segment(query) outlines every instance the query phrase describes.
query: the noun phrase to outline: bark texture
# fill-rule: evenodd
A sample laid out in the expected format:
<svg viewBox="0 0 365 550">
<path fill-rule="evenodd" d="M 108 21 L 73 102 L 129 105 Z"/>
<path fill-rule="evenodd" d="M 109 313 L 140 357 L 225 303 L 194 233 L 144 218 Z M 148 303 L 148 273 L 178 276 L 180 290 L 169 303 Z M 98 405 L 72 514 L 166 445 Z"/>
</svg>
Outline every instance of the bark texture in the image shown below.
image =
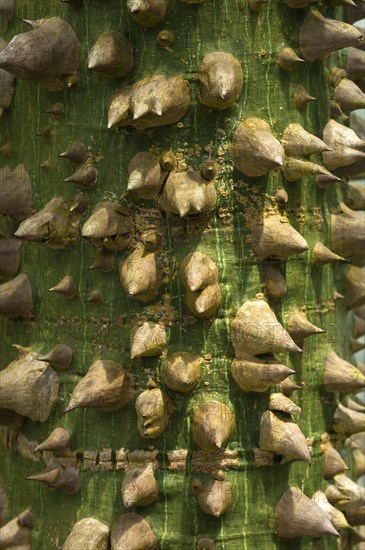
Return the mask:
<svg viewBox="0 0 365 550">
<path fill-rule="evenodd" d="M 46 423 L 26 419 L 18 431 L 2 427 L 2 467 L 10 519 L 30 507 L 34 517 L 32 548 L 39 550 L 60 549 L 75 523 L 90 516 L 109 526 L 125 512 L 121 491 L 128 451 L 144 450 L 154 465 L 159 497 L 147 506 L 133 509 L 149 523 L 161 550 L 193 549 L 203 537 L 214 539 L 218 550 L 296 550 L 313 548 L 310 538 L 283 540 L 276 535 L 273 520 L 275 505 L 289 486 L 297 486 L 310 498 L 315 491 L 324 490 L 324 457 L 319 448 L 323 431 L 331 434 L 337 395 L 323 391 L 323 371 L 327 355 L 333 350 L 346 360 L 351 356 L 344 301 L 334 299 L 335 281 L 342 281 L 348 267 L 331 263 L 315 269 L 311 261 L 312 246 L 319 241 L 330 247 L 330 217 L 341 201 L 344 185 L 339 182 L 322 189 L 316 185 L 315 174 L 290 183 L 279 169 L 257 178 L 242 175 L 232 164 L 232 139 L 239 122 L 251 116 L 265 120 L 278 140 L 289 123 L 298 123 L 319 138 L 330 116 L 331 89 L 328 80 L 331 67 L 345 65 L 346 53 L 341 50 L 323 61 L 298 63 L 290 72 L 277 67 L 277 54 L 286 46 L 299 53 L 299 31 L 308 8 L 292 9 L 280 0 L 267 0 L 256 14 L 244 0 L 223 2 L 207 0 L 197 5 L 174 0 L 168 3 L 165 21 L 145 30 L 129 16 L 125 0 L 84 0 L 81 10 L 55 0 L 44 2 L 16 0 L 14 19 L 3 23 L 3 37 L 9 42 L 12 36 L 28 30 L 22 21 L 60 16 L 70 23 L 80 42 L 79 86 L 54 93 L 35 83 L 16 79 L 13 103 L 1 118 L 0 145 L 10 144 L 2 152 L 1 165 L 25 165 L 32 183 L 33 207 L 37 212 L 56 196 L 71 202 L 81 187 L 65 180 L 75 172 L 75 166 L 58 156 L 75 141 L 85 142 L 99 175 L 84 191 L 88 203 L 80 223 L 84 224 L 98 203 L 125 198 L 129 176 L 128 165 L 136 154 L 145 150 L 158 155 L 169 149 L 176 154 L 178 169 L 197 170 L 207 156 L 218 162 L 219 172 L 214 182 L 218 201 L 213 213 L 179 218 L 162 212 L 154 200 L 122 199 L 134 222 L 128 249 L 118 250 L 112 271 L 89 270 L 95 259 L 96 248 L 78 234 L 75 244 L 65 248 L 52 248 L 41 242 L 22 242 L 20 272 L 27 274 L 32 286 L 34 318 L 18 319 L 1 318 L 2 353 L 1 368 L 5 368 L 19 353 L 11 344 L 27 345 L 44 356 L 60 343 L 75 351 L 70 368 L 57 370 L 60 381 L 59 398 Z M 264 291 L 266 261 L 257 262 L 251 243 L 251 231 L 259 217 L 272 212 L 285 213 L 293 227 L 304 236 L 310 249 L 281 263 L 288 290 L 286 295 L 269 303 L 284 328 L 291 314 L 305 305 L 308 321 L 326 330 L 325 334 L 315 334 L 299 344 L 304 353 L 276 354 L 279 362 L 296 371 L 291 379 L 304 387 L 292 397 L 303 413 L 295 420 L 312 445 L 312 464 L 299 460 L 256 467 L 253 450 L 259 445 L 260 416 L 269 408 L 269 393 L 242 393 L 229 372 L 235 356 L 229 329 L 240 305 Z M 152 386 L 151 377 L 165 393 L 168 425 L 157 439 L 143 438 L 138 430 L 134 398 L 118 412 L 104 412 L 96 408 L 79 408 L 64 414 L 74 388 L 95 360 L 112 360 L 133 374 L 136 395 Z M 114 93 L 123 86 L 157 74 L 179 76 L 190 82 L 191 105 L 181 122 L 144 131 L 107 129 L 108 105 Z M 157 297 L 146 303 L 130 298 L 120 284 L 117 264 L 134 250 L 144 231 L 157 228 L 161 244 L 157 252 L 164 271 Z M 198 93 L 198 69 L 203 57 L 216 50 L 231 53 L 240 61 L 244 81 L 241 94 L 234 106 L 220 111 L 201 104 Z M 222 295 L 219 311 L 210 319 L 194 317 L 186 302 L 188 292 L 181 283 L 179 265 L 188 254 L 198 251 L 208 255 L 218 268 L 218 282 Z M 33 450 L 58 426 L 71 433 L 70 448 L 80 474 L 80 491 L 69 495 L 59 485 L 55 490 L 25 479 L 46 469 L 41 453 Z M 213 459 L 192 441 L 193 410 L 207 400 L 222 401 L 234 414 L 233 430 L 226 448 Z M 134 48 L 134 68 L 124 79 L 111 80 L 87 67 L 88 53 L 101 34 L 114 29 L 124 34 Z M 184 351 L 201 358 L 199 383 L 188 394 L 177 393 L 163 383 L 163 365 L 166 355 Z M 211 481 L 211 473 L 223 467 L 232 492 L 231 505 L 219 519 L 203 512 L 192 489 L 192 480 Z M 166 347 L 160 356 L 130 358 L 130 332 L 144 321 L 165 324 L 167 335 Z M 72 299 L 50 290 L 66 276 L 72 276 L 78 291 Z M 294 97 L 298 86 L 303 86 L 315 99 L 302 110 L 297 110 Z M 20 222 L 1 215 L 1 232 L 8 237 L 18 228 Z M 176 40 L 164 49 L 157 40 L 160 30 L 172 31 Z M 284 187 L 290 198 L 282 209 L 274 194 Z M 344 9 L 323 7 L 325 16 L 342 18 Z M 64 114 L 59 117 L 46 112 L 57 103 L 64 104 Z M 335 538 L 324 537 L 324 549 L 337 548 Z M 129 463 L 139 466 L 135 456 L 129 454 Z"/>
</svg>

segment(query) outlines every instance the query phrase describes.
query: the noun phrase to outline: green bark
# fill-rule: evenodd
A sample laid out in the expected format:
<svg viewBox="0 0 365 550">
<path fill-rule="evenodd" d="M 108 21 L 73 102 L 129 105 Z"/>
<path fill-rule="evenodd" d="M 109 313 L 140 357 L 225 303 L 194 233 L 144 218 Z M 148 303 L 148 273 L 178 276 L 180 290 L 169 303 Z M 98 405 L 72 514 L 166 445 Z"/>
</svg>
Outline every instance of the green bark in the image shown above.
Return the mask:
<svg viewBox="0 0 365 550">
<path fill-rule="evenodd" d="M 160 491 L 159 501 L 137 511 L 147 519 L 162 549 L 194 549 L 199 533 L 215 539 L 217 550 L 313 548 L 311 539 L 278 540 L 272 522 L 274 506 L 288 486 L 297 485 L 309 496 L 324 486 L 322 457 L 319 447 L 321 433 L 332 430 L 332 418 L 336 403 L 334 395 L 324 392 L 322 381 L 324 359 L 331 347 L 343 357 L 348 355 L 344 307 L 333 301 L 335 268 L 330 265 L 315 271 L 310 264 L 310 251 L 286 261 L 287 296 L 271 305 L 283 324 L 295 307 L 307 306 L 308 319 L 328 332 L 313 336 L 304 342 L 303 354 L 279 357 L 297 372 L 293 378 L 305 387 L 293 397 L 303 411 L 297 422 L 305 435 L 313 438 L 313 465 L 298 461 L 255 469 L 252 451 L 258 445 L 260 416 L 268 407 L 268 394 L 241 393 L 228 372 L 234 353 L 228 329 L 238 307 L 262 291 L 263 267 L 254 258 L 244 217 L 253 206 L 251 217 L 271 205 L 271 196 L 284 185 L 290 195 L 287 210 L 292 225 L 302 232 L 311 247 L 317 240 L 329 244 L 329 215 L 341 196 L 341 184 L 320 190 L 312 176 L 293 183 L 286 182 L 278 170 L 267 177 L 247 178 L 232 168 L 230 143 L 238 121 L 252 116 L 267 120 L 277 138 L 289 122 L 298 122 L 318 137 L 330 116 L 328 74 L 330 66 L 343 64 L 344 53 L 333 54 L 329 60 L 306 63 L 287 73 L 276 66 L 276 54 L 283 46 L 292 47 L 299 53 L 298 34 L 306 10 L 292 10 L 279 0 L 267 0 L 258 14 L 252 13 L 245 1 L 220 3 L 207 0 L 202 5 L 189 5 L 177 0 L 170 1 L 165 23 L 146 31 L 130 20 L 123 0 L 84 0 L 83 10 L 71 10 L 56 0 L 41 3 L 16 0 L 16 17 L 6 26 L 4 38 L 26 31 L 21 20 L 57 15 L 70 22 L 81 43 L 80 87 L 52 94 L 37 84 L 17 80 L 13 104 L 1 119 L 0 144 L 11 142 L 11 154 L 6 161 L 14 168 L 23 162 L 31 175 L 34 207 L 39 210 L 56 195 L 71 199 L 78 187 L 63 181 L 74 168 L 58 156 L 74 140 L 83 140 L 98 158 L 99 181 L 95 190 L 87 191 L 89 206 L 83 222 L 101 199 L 120 198 L 126 190 L 128 161 L 139 151 L 179 151 L 188 165 L 196 169 L 208 151 L 219 162 L 218 203 L 213 215 L 197 219 L 164 217 L 154 202 L 135 202 L 134 216 L 140 226 L 151 224 L 162 230 L 165 241 L 162 255 L 166 276 L 157 299 L 148 305 L 128 299 L 119 284 L 117 266 L 127 252 L 118 253 L 113 272 L 88 271 L 96 250 L 80 237 L 75 246 L 58 251 L 41 244 L 23 244 L 21 251 L 21 272 L 27 273 L 33 286 L 35 320 L 28 321 L 0 320 L 3 339 L 2 368 L 15 358 L 14 342 L 45 353 L 58 343 L 70 345 L 75 351 L 71 370 L 59 373 L 61 383 L 59 399 L 47 423 L 25 421 L 21 430 L 28 440 L 42 442 L 57 425 L 71 432 L 71 448 L 82 454 L 87 450 L 157 448 L 160 454 L 157 475 Z M 115 414 L 82 408 L 62 415 L 73 387 L 94 360 L 101 358 L 117 361 L 136 375 L 138 389 L 145 389 L 150 374 L 160 381 L 163 358 L 129 359 L 130 330 L 137 319 L 168 321 L 168 352 L 188 351 L 212 358 L 203 363 L 201 383 L 190 395 L 182 396 L 166 389 L 177 408 L 163 434 L 155 440 L 143 439 L 137 432 L 134 402 Z M 119 493 L 124 471 L 84 471 L 81 463 L 81 492 L 69 496 L 24 479 L 43 470 L 43 461 L 36 462 L 19 454 L 13 435 L 1 459 L 9 505 L 9 519 L 30 506 L 35 516 L 31 545 L 38 550 L 60 548 L 74 524 L 83 517 L 95 517 L 110 524 L 125 511 Z M 203 397 L 220 399 L 234 410 L 236 423 L 228 448 L 238 450 L 239 468 L 227 470 L 225 479 L 233 484 L 233 504 L 220 520 L 202 513 L 191 490 L 191 478 L 198 477 L 206 482 L 211 476 L 188 471 L 195 446 L 190 437 L 191 410 Z M 107 130 L 107 107 L 114 90 L 152 74 L 181 75 L 191 83 L 192 104 L 182 123 L 145 132 Z M 231 51 L 240 61 L 246 82 L 236 107 L 219 112 L 199 105 L 195 80 L 199 62 L 208 52 Z M 223 303 L 214 321 L 192 321 L 178 275 L 179 262 L 194 249 L 206 253 L 217 263 Z M 87 69 L 87 53 L 102 32 L 113 29 L 124 33 L 135 48 L 135 68 L 125 80 L 108 80 Z M 78 298 L 69 301 L 47 290 L 66 275 L 72 275 L 78 286 Z M 170 471 L 167 452 L 174 449 L 189 449 L 186 472 Z M 317 99 L 300 112 L 295 107 L 292 94 L 300 83 Z M 172 51 L 163 51 L 156 42 L 157 33 L 165 27 L 176 34 Z M 65 104 L 65 117 L 57 120 L 44 111 L 57 101 Z M 100 289 L 105 301 L 99 306 L 85 301 L 91 289 Z M 3 218 L 3 231 L 15 231 L 18 223 Z M 341 17 L 342 9 L 323 9 L 324 15 Z M 324 539 L 324 549 L 336 548 L 336 540 Z M 36 136 L 50 125 L 51 139 Z M 49 172 L 39 166 L 49 159 Z"/>
</svg>

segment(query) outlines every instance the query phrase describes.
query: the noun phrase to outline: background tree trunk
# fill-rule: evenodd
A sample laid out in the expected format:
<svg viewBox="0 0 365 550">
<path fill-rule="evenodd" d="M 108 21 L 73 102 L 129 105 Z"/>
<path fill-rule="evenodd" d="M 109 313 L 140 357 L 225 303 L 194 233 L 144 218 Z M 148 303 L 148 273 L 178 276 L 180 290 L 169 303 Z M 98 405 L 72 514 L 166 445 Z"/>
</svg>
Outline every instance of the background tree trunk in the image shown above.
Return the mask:
<svg viewBox="0 0 365 550">
<path fill-rule="evenodd" d="M 74 523 L 84 517 L 96 517 L 109 525 L 124 512 L 120 491 L 123 473 L 115 467 L 117 449 L 155 449 L 159 451 L 157 477 L 160 489 L 159 501 L 137 511 L 146 518 L 158 540 L 159 549 L 193 549 L 201 533 L 215 540 L 217 549 L 312 549 L 310 538 L 285 541 L 275 535 L 272 519 L 275 504 L 289 485 L 298 486 L 308 497 L 324 486 L 322 456 L 319 446 L 322 432 L 332 432 L 332 419 L 336 404 L 335 394 L 323 390 L 323 361 L 332 348 L 344 359 L 350 355 L 345 305 L 334 298 L 335 278 L 342 277 L 348 267 L 328 265 L 314 270 L 308 252 L 291 258 L 284 264 L 288 295 L 270 304 L 284 325 L 295 308 L 306 306 L 309 320 L 327 331 L 305 340 L 302 354 L 279 357 L 297 372 L 292 378 L 304 388 L 293 397 L 303 411 L 297 422 L 305 436 L 313 440 L 313 458 L 311 466 L 300 460 L 255 469 L 252 450 L 258 446 L 260 416 L 268 407 L 268 393 L 241 393 L 229 374 L 234 351 L 230 338 L 230 324 L 238 308 L 263 290 L 264 267 L 254 256 L 247 227 L 263 211 L 276 207 L 273 195 L 284 186 L 290 195 L 286 210 L 292 225 L 304 235 L 310 248 L 317 240 L 329 245 L 329 219 L 342 197 L 342 183 L 319 189 L 313 175 L 290 184 L 278 170 L 260 178 L 248 178 L 232 167 L 231 140 L 239 120 L 254 116 L 266 120 L 278 139 L 288 123 L 297 122 L 319 138 L 330 115 L 331 90 L 328 83 L 329 69 L 346 63 L 343 50 L 322 61 L 302 63 L 289 72 L 277 68 L 276 55 L 284 47 L 292 47 L 300 54 L 297 36 L 307 10 L 292 10 L 280 0 L 267 0 L 257 14 L 251 11 L 246 1 L 219 2 L 207 0 L 199 6 L 170 1 L 165 22 L 146 31 L 128 16 L 124 0 L 85 0 L 81 11 L 55 0 L 40 2 L 16 0 L 15 18 L 3 27 L 6 40 L 26 30 L 23 21 L 58 15 L 70 22 L 81 43 L 80 86 L 61 92 L 50 92 L 39 85 L 17 79 L 13 103 L 1 120 L 0 145 L 10 143 L 10 152 L 1 159 L 13 168 L 24 163 L 31 177 L 34 208 L 38 211 L 55 196 L 71 199 L 79 189 L 74 184 L 63 181 L 75 170 L 58 155 L 77 139 L 91 147 L 100 177 L 96 188 L 86 192 L 89 205 L 82 224 L 100 200 L 120 199 L 126 191 L 128 163 L 138 151 L 174 151 L 182 163 L 196 170 L 207 155 L 218 161 L 220 170 L 216 185 L 219 203 L 211 216 L 176 218 L 163 215 L 154 201 L 129 202 L 138 231 L 155 225 L 163 234 L 164 281 L 157 299 L 146 304 L 128 299 L 119 282 L 117 265 L 128 252 L 119 252 L 113 271 L 106 273 L 90 269 L 96 249 L 80 237 L 72 248 L 57 250 L 35 242 L 21 245 L 21 272 L 28 274 L 34 293 L 34 319 L 24 321 L 1 319 L 3 346 L 1 364 L 4 369 L 17 355 L 14 343 L 45 353 L 61 342 L 76 350 L 71 369 L 58 373 L 61 381 L 59 399 L 46 423 L 25 420 L 19 432 L 3 429 L 2 471 L 9 503 L 9 519 L 30 506 L 35 516 L 31 547 L 38 550 L 61 548 Z M 74 386 L 96 358 L 115 360 L 134 373 L 137 389 L 144 390 L 151 375 L 161 385 L 162 358 L 130 359 L 130 334 L 132 326 L 139 320 L 163 321 L 168 328 L 168 352 L 190 351 L 204 357 L 201 382 L 191 395 L 183 396 L 165 388 L 177 408 L 162 435 L 155 440 L 142 438 L 137 431 L 134 400 L 116 414 L 83 408 L 63 414 Z M 191 412 L 202 398 L 218 399 L 228 404 L 235 414 L 235 429 L 227 448 L 238 451 L 238 467 L 226 470 L 225 479 L 233 484 L 233 503 L 221 520 L 206 515 L 200 510 L 191 488 L 192 478 L 210 479 L 209 473 L 191 472 L 192 452 L 198 450 L 190 435 Z M 114 90 L 153 74 L 181 75 L 191 83 L 192 105 L 180 123 L 143 132 L 107 130 L 107 107 Z M 59 425 L 71 432 L 71 449 L 80 453 L 81 491 L 71 496 L 24 479 L 44 469 L 42 458 L 30 451 L 26 457 L 24 438 L 40 443 Z M 195 321 L 187 308 L 177 269 L 183 257 L 197 249 L 209 255 L 217 265 L 224 300 L 214 321 Z M 244 73 L 244 87 L 236 107 L 221 111 L 201 106 L 197 97 L 196 75 L 201 58 L 212 51 L 229 51 L 239 59 Z M 125 80 L 109 80 L 87 69 L 87 53 L 103 31 L 115 29 L 125 34 L 135 48 L 135 68 Z M 111 471 L 85 469 L 85 451 L 113 450 Z M 79 293 L 73 301 L 48 291 L 67 274 L 75 279 Z M 185 471 L 172 471 L 167 452 L 174 449 L 189 449 Z M 292 97 L 298 85 L 304 86 L 317 99 L 298 112 Z M 163 50 L 156 41 L 159 30 L 166 28 L 176 35 L 170 51 Z M 58 101 L 65 105 L 65 117 L 57 119 L 45 111 Z M 7 217 L 1 217 L 2 233 L 13 233 L 19 224 Z M 101 291 L 104 300 L 99 306 L 85 300 L 92 289 Z M 343 8 L 322 7 L 323 15 L 343 19 Z M 336 540 L 326 537 L 322 548 L 336 548 Z M 49 171 L 40 166 L 47 160 L 50 164 Z"/>
</svg>

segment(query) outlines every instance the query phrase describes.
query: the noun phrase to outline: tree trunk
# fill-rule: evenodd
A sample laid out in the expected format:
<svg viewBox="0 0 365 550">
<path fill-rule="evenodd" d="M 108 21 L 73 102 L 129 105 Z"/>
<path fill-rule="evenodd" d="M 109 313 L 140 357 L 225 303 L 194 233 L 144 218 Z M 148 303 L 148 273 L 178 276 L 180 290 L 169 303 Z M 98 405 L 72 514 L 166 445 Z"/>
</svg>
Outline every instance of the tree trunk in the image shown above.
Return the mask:
<svg viewBox="0 0 365 550">
<path fill-rule="evenodd" d="M 123 0 L 84 0 L 82 8 L 75 2 L 15 0 L 15 18 L 2 22 L 5 41 L 27 30 L 24 21 L 58 16 L 69 22 L 81 45 L 78 83 L 69 79 L 70 88 L 50 92 L 43 84 L 16 78 L 14 99 L 1 118 L 2 165 L 24 165 L 31 180 L 33 209 L 38 212 L 54 197 L 63 197 L 71 207 L 75 195 L 82 190 L 88 203 L 84 209 L 80 197 L 71 217 L 67 214 L 58 233 L 49 226 L 39 242 L 18 232 L 22 242 L 20 267 L 10 278 L 26 273 L 33 291 L 32 315 L 4 315 L 0 321 L 3 340 L 2 369 L 19 356 L 15 343 L 45 356 L 58 344 L 68 345 L 74 352 L 69 369 L 50 362 L 60 381 L 58 397 L 48 416 L 49 395 L 16 430 L 13 425 L 2 428 L 2 473 L 8 502 L 8 521 L 29 507 L 35 517 L 30 539 L 34 550 L 61 548 L 75 523 L 84 518 L 96 518 L 110 527 L 123 514 L 134 511 L 145 518 L 157 539 L 157 549 L 211 548 L 198 541 L 202 538 L 213 539 L 218 550 L 313 548 L 311 537 L 288 539 L 278 536 L 273 520 L 275 505 L 289 487 L 297 487 L 309 497 L 329 484 L 324 479 L 323 433 L 329 433 L 334 446 L 340 449 L 346 436 L 334 433 L 333 416 L 339 401 L 339 392 L 324 391 L 323 375 L 326 358 L 332 350 L 348 361 L 351 354 L 348 308 L 352 306 L 345 281 L 350 266 L 341 262 L 313 265 L 314 243 L 321 242 L 332 250 L 330 216 L 337 212 L 347 185 L 341 182 L 319 187 L 314 174 L 289 182 L 278 168 L 257 177 L 241 173 L 232 143 L 240 121 L 250 118 L 264 120 L 279 141 L 289 123 L 297 123 L 319 138 L 331 116 L 330 105 L 334 92 L 329 83 L 330 69 L 347 64 L 344 48 L 321 60 L 297 62 L 291 71 L 278 67 L 277 54 L 285 47 L 294 49 L 300 57 L 299 32 L 310 7 L 294 10 L 281 1 L 266 0 L 256 13 L 246 1 L 222 3 L 207 1 L 196 5 L 175 0 L 168 3 L 165 21 L 146 29 L 131 18 Z M 304 308 L 310 322 L 326 331 L 297 342 L 303 353 L 276 353 L 276 359 L 296 372 L 290 378 L 303 388 L 292 395 L 302 414 L 293 418 L 312 447 L 311 466 L 304 460 L 281 461 L 281 453 L 258 455 L 261 416 L 269 409 L 269 397 L 278 387 L 262 392 L 242 392 L 231 375 L 232 360 L 247 349 L 247 335 L 233 347 L 235 314 L 245 302 L 262 303 L 260 292 L 285 328 L 296 310 Z M 185 115 L 165 126 L 138 129 L 138 118 L 116 131 L 107 127 L 109 102 L 116 91 L 152 75 L 179 76 L 189 82 L 191 102 Z M 118 411 L 101 411 L 102 405 L 65 411 L 74 388 L 96 360 L 115 361 L 134 376 L 135 398 Z M 229 52 L 237 58 L 243 72 L 244 86 L 233 106 L 221 109 L 201 104 L 197 81 L 200 62 L 210 52 Z M 192 210 L 179 217 L 162 206 L 167 187 L 176 171 L 192 170 L 200 181 L 200 166 L 209 158 L 218 164 L 218 174 L 213 181 L 217 196 L 216 206 L 200 214 Z M 179 267 L 184 258 L 195 250 L 207 255 L 218 267 L 218 283 L 223 297 L 218 311 L 201 319 L 189 309 Z M 87 67 L 88 53 L 101 34 L 112 29 L 124 34 L 134 48 L 135 68 L 124 78 L 110 79 Z M 163 268 L 162 285 L 140 300 L 127 295 L 118 278 L 118 265 L 145 242 L 155 252 Z M 170 150 L 177 158 L 177 170 L 162 172 L 161 202 L 127 194 L 128 165 L 137 153 L 146 151 L 158 156 Z M 201 450 L 192 436 L 193 418 L 199 406 L 211 399 L 225 404 L 234 415 L 234 427 L 222 451 Z M 80 235 L 96 205 L 104 201 L 119 202 L 122 206 L 133 222 L 126 247 L 110 238 L 96 246 Z M 147 506 L 123 507 L 121 486 L 128 460 L 130 464 L 159 463 L 155 473 L 159 488 L 159 498 Z M 292 237 L 285 238 L 278 252 L 257 254 L 255 231 L 260 219 L 287 219 L 304 237 L 309 247 L 286 260 L 285 251 Z M 170 399 L 168 425 L 157 438 L 143 437 L 137 429 L 136 397 L 156 386 Z M 165 383 L 164 366 L 167 357 L 180 350 L 200 357 L 201 380 L 189 393 L 175 391 Z M 221 479 L 223 469 L 225 481 L 231 483 L 232 502 L 222 517 L 214 517 L 201 510 L 196 493 L 213 477 Z M 152 357 L 131 357 L 131 333 L 146 320 L 166 328 L 167 344 Z M 25 478 L 43 472 L 47 464 L 70 465 L 73 460 L 80 475 L 80 488 L 60 485 L 55 489 Z M 52 453 L 33 450 L 59 426 L 71 433 L 70 453 L 62 449 L 52 464 Z M 281 270 L 289 290 L 275 301 L 264 281 L 269 266 Z M 80 160 L 99 171 L 96 186 L 64 181 L 80 167 Z M 8 239 L 31 214 L 1 216 L 1 232 Z M 74 164 L 58 156 L 77 140 L 87 145 L 89 151 Z M 69 275 L 76 284 L 77 296 L 48 291 Z M 4 406 L 21 414 L 26 408 L 22 385 L 16 388 L 6 403 L 18 400 L 18 406 Z M 294 97 L 299 85 L 316 98 L 298 111 Z M 253 346 L 264 335 L 253 304 L 250 321 L 254 325 Z M 320 5 L 323 16 L 343 20 L 345 9 L 328 6 Z M 323 548 L 338 548 L 335 537 L 323 537 Z M 145 231 L 156 229 L 160 243 L 149 243 Z M 174 41 L 164 47 L 162 29 L 173 33 Z M 114 267 L 109 266 L 113 254 L 100 256 L 108 247 L 116 249 Z M 147 276 L 149 268 L 140 264 L 134 276 Z M 70 224 L 81 221 L 73 244 Z M 57 103 L 64 105 L 64 114 L 48 112 Z M 98 257 L 106 269 L 89 269 Z M 129 453 L 143 449 L 142 463 Z M 288 191 L 288 203 L 276 192 L 281 189 Z M 345 300 L 335 297 L 336 283 Z M 29 357 L 29 350 L 20 350 L 20 358 Z M 319 153 L 310 160 L 322 165 Z M 267 359 L 266 352 L 248 352 Z M 228 421 L 223 412 L 217 423 Z M 363 291 L 355 306 L 363 304 Z M 334 171 L 342 177 L 344 168 Z"/>
</svg>

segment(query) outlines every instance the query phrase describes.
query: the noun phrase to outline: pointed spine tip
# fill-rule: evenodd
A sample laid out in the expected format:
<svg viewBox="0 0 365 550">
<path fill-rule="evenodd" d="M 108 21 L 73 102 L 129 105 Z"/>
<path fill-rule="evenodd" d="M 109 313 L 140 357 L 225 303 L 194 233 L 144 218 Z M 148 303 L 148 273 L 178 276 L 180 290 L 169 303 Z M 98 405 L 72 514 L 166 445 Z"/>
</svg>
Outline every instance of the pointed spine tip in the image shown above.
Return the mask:
<svg viewBox="0 0 365 550">
<path fill-rule="evenodd" d="M 293 345 L 290 346 L 289 351 L 292 352 L 299 353 L 303 353 L 303 350 L 293 342 Z"/>
</svg>

